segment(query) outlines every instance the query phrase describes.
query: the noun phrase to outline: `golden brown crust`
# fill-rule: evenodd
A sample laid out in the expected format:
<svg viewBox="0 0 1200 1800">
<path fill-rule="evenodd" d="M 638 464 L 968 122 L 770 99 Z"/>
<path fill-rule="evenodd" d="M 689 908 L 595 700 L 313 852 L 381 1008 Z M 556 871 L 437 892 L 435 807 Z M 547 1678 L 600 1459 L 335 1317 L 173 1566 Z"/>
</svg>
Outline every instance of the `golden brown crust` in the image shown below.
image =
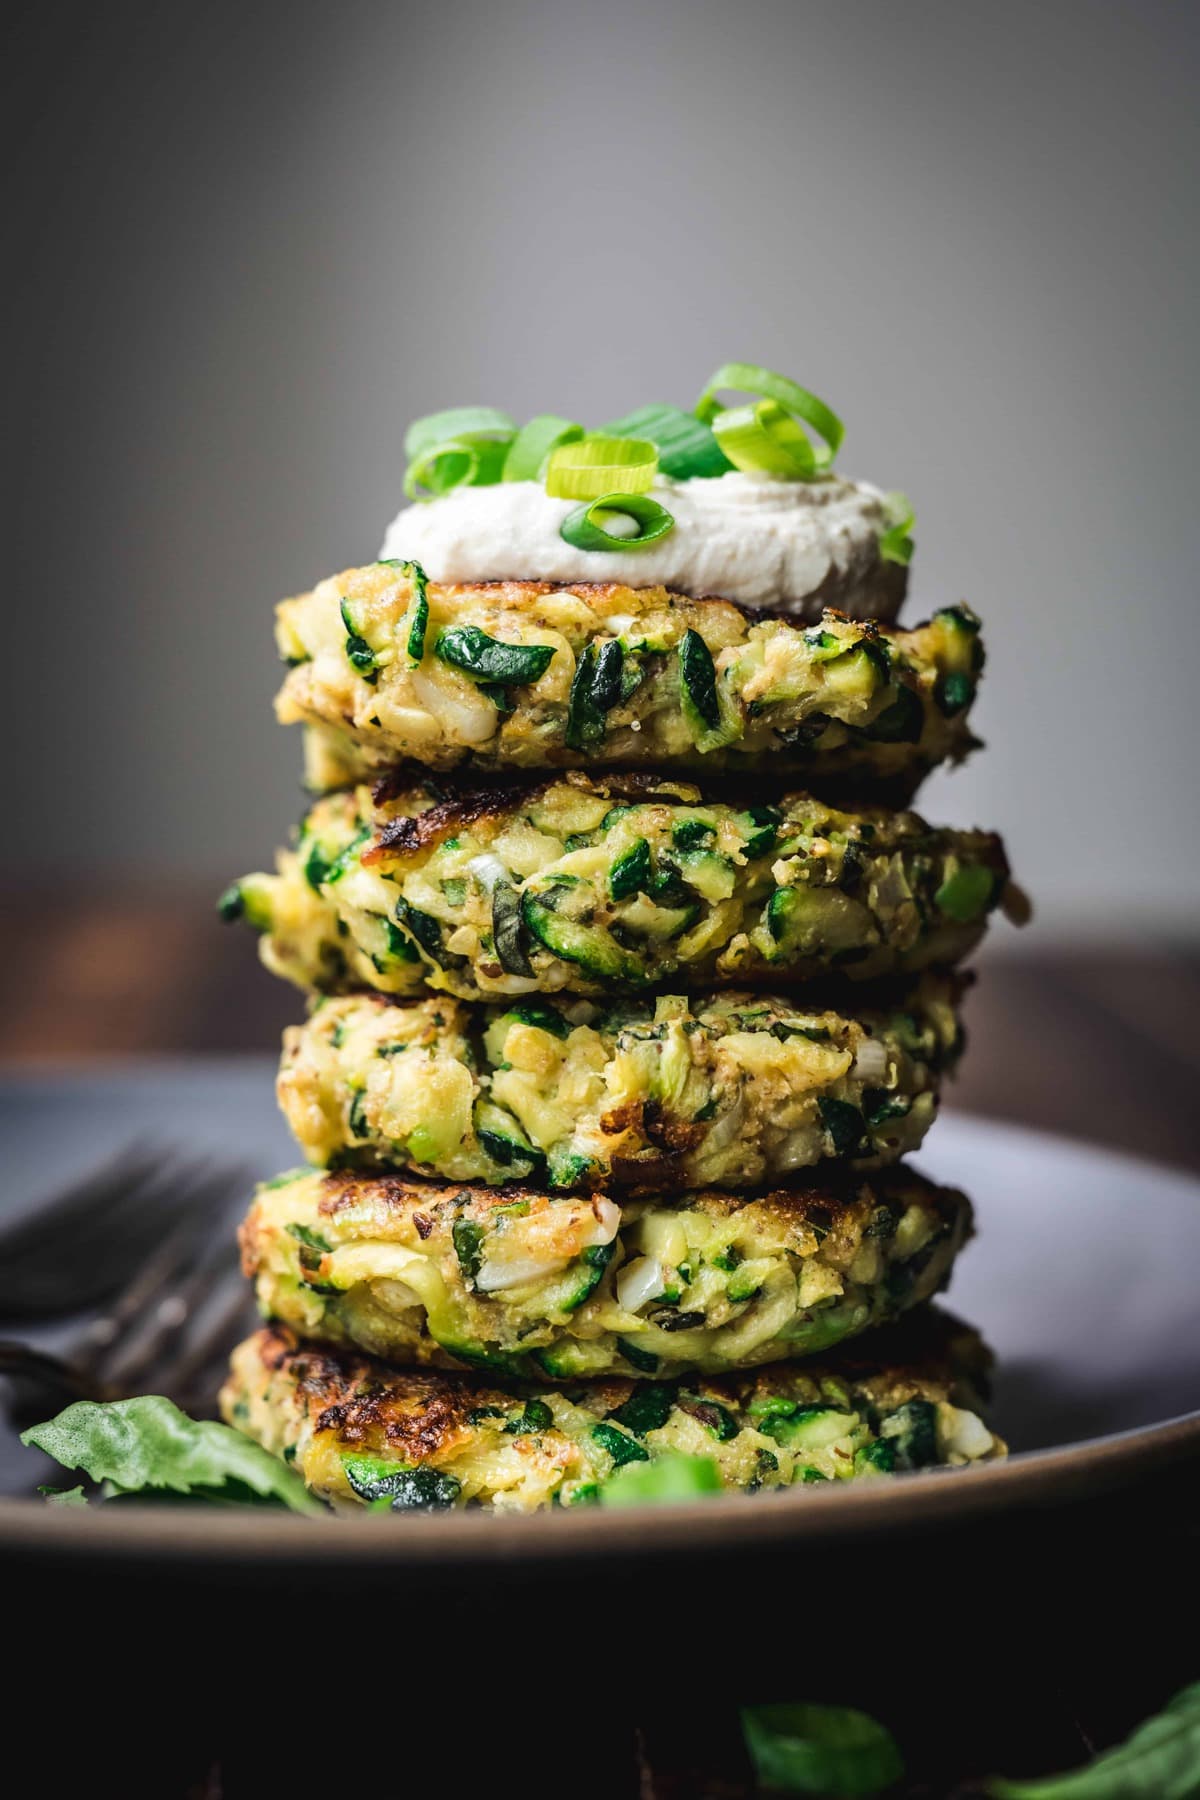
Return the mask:
<svg viewBox="0 0 1200 1800">
<path fill-rule="evenodd" d="M 263 1326 L 253 1340 L 257 1360 L 271 1372 L 287 1372 L 316 1431 L 336 1431 L 348 1445 L 383 1441 L 419 1461 L 447 1455 L 470 1434 L 471 1415 L 488 1406 L 511 1406 L 514 1397 L 537 1391 L 526 1383 L 500 1383 L 467 1373 L 398 1369 L 349 1349 L 330 1351 L 306 1342 L 286 1325 Z M 968 1385 L 975 1394 L 985 1394 L 994 1357 L 975 1331 L 949 1312 L 931 1306 L 799 1366 L 808 1381 L 842 1380 L 866 1396 L 897 1404 L 917 1395 L 951 1397 Z M 797 1371 L 788 1364 L 769 1364 L 747 1372 L 691 1377 L 686 1385 L 727 1405 L 740 1407 L 785 1388 Z M 597 1413 L 610 1414 L 638 1391 L 639 1384 L 628 1377 L 614 1376 L 564 1386 Z"/>
<path fill-rule="evenodd" d="M 384 823 L 361 859 L 364 865 L 417 852 L 482 821 L 508 816 L 517 797 L 529 804 L 561 785 L 618 802 L 678 804 L 699 803 L 701 791 L 691 783 L 633 771 L 619 771 L 596 777 L 574 770 L 561 770 L 545 780 L 532 781 L 513 779 L 482 784 L 476 776 L 439 781 L 440 797 L 423 811 L 410 811 L 429 791 L 427 784 L 409 779 L 401 772 L 382 778 L 370 788 L 376 805 L 403 807 L 403 814 Z"/>
<path fill-rule="evenodd" d="M 713 593 L 685 594 L 658 584 L 634 588 L 627 583 L 576 580 L 560 581 L 507 578 L 447 583 L 428 582 L 427 593 L 460 602 L 480 596 L 519 608 L 548 594 L 568 593 L 582 601 L 625 603 L 630 595 L 637 595 L 643 605 L 702 605 L 726 608 L 753 624 L 778 618 L 791 625 L 798 622 L 795 614 L 769 607 L 756 607 Z M 881 598 L 902 597 L 907 587 L 908 568 L 902 564 L 880 563 Z M 877 619 L 861 619 L 826 601 L 821 612 L 882 638 Z M 836 571 L 811 593 L 812 601 L 821 600 L 825 592 L 837 589 Z M 358 572 L 354 568 L 341 572 L 336 579 L 344 582 Z M 913 631 L 929 621 L 921 621 Z"/>
<path fill-rule="evenodd" d="M 790 1229 L 810 1227 L 833 1238 L 888 1197 L 892 1186 L 907 1199 L 915 1192 L 946 1219 L 957 1215 L 967 1203 L 960 1191 L 923 1180 L 906 1165 L 864 1174 L 831 1172 L 755 1195 L 714 1189 L 688 1193 L 687 1206 L 715 1217 L 729 1217 L 748 1207 Z M 481 1219 L 494 1209 L 507 1213 L 523 1202 L 540 1209 L 556 1200 L 543 1189 L 519 1184 L 494 1189 L 478 1183 L 433 1182 L 397 1174 L 377 1174 L 340 1170 L 323 1175 L 318 1213 L 331 1219 L 365 1205 L 375 1214 L 409 1214 L 423 1238 L 430 1234 L 435 1216 L 445 1210 Z M 242 1229 L 244 1268 L 251 1275 L 257 1266 L 253 1211 Z"/>
</svg>

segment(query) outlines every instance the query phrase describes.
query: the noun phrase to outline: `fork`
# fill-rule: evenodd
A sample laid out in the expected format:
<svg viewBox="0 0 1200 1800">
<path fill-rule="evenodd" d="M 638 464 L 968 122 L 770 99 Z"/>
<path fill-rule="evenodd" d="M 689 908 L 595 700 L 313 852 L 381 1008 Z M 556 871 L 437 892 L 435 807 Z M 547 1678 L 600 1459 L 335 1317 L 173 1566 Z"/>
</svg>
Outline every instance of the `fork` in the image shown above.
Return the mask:
<svg viewBox="0 0 1200 1800">
<path fill-rule="evenodd" d="M 63 1355 L 55 1355 L 15 1341 L 0 1341 L 0 1372 L 10 1383 L 9 1411 L 17 1423 L 29 1423 L 73 1399 L 112 1400 L 152 1387 L 190 1410 L 211 1409 L 216 1362 L 224 1355 L 250 1305 L 238 1271 L 235 1247 L 225 1228 L 232 1198 L 245 1191 L 242 1171 L 184 1164 L 186 1206 L 158 1243 L 138 1263 L 115 1299 L 71 1340 Z"/>
<path fill-rule="evenodd" d="M 39 1207 L 32 1216 L 0 1231 L 0 1321 L 11 1323 L 67 1317 L 110 1297 L 128 1277 L 131 1262 L 159 1242 L 174 1225 L 188 1215 L 214 1211 L 227 1198 L 240 1173 L 148 1144 L 136 1143 Z"/>
</svg>

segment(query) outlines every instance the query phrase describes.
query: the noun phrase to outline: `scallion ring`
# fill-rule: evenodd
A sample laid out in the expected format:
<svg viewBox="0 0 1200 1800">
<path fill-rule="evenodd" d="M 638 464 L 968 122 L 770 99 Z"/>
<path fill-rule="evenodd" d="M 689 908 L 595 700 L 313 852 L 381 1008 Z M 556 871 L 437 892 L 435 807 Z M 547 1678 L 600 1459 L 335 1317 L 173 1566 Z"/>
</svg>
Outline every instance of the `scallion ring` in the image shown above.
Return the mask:
<svg viewBox="0 0 1200 1800">
<path fill-rule="evenodd" d="M 463 485 L 492 485 L 499 482 L 507 447 L 506 442 L 489 438 L 465 436 L 435 444 L 410 462 L 405 472 L 404 489 L 407 498 L 413 501 L 433 499 Z"/>
<path fill-rule="evenodd" d="M 712 424 L 724 407 L 717 397 L 721 390 L 750 394 L 761 400 L 773 400 L 793 417 L 819 434 L 826 447 L 813 450 L 816 471 L 824 472 L 831 468 L 844 437 L 844 427 L 841 421 L 823 401 L 791 380 L 761 366 L 736 362 L 723 365 L 711 377 L 694 410 L 700 420 Z"/>
<path fill-rule="evenodd" d="M 426 455 L 436 447 L 457 440 L 485 439 L 511 441 L 516 432 L 516 421 L 505 412 L 489 407 L 457 407 L 443 410 L 414 420 L 407 429 L 404 445 L 405 454 L 410 462 Z"/>
<path fill-rule="evenodd" d="M 742 471 L 765 474 L 783 480 L 811 481 L 818 473 L 817 453 L 803 428 L 796 419 L 774 400 L 761 400 L 747 405 L 726 409 L 716 415 L 712 427 L 716 440 L 731 464 Z"/>
<path fill-rule="evenodd" d="M 632 494 L 614 491 L 600 496 L 578 507 L 567 516 L 560 528 L 560 536 L 574 547 L 589 551 L 623 551 L 640 549 L 660 540 L 675 528 L 675 518 L 657 501 L 644 494 Z M 637 528 L 633 535 L 622 535 L 605 528 L 618 517 L 634 522 Z"/>
<path fill-rule="evenodd" d="M 911 532 L 915 519 L 915 511 L 907 496 L 898 491 L 885 494 L 883 504 L 888 527 L 880 536 L 878 543 L 881 560 L 907 565 L 911 560 L 915 547 Z"/>
<path fill-rule="evenodd" d="M 585 435 L 582 425 L 550 413 L 534 417 L 518 431 L 508 448 L 501 477 L 505 482 L 541 480 L 549 455 L 561 445 L 578 442 Z"/>
<path fill-rule="evenodd" d="M 575 443 L 563 444 L 551 452 L 546 468 L 545 489 L 550 497 L 594 500 L 606 497 L 645 493 L 652 485 L 658 466 L 658 454 L 655 445 L 647 440 L 596 435 Z"/>
<path fill-rule="evenodd" d="M 428 500 L 462 485 L 490 485 L 500 481 L 507 452 L 517 429 L 510 415 L 490 407 L 459 407 L 445 410 L 416 420 L 409 427 L 404 441 L 408 464 L 404 480 L 405 495 L 411 500 Z"/>
<path fill-rule="evenodd" d="M 732 467 L 708 425 L 692 414 L 670 405 L 652 404 L 641 408 L 602 428 L 603 434 L 620 438 L 638 438 L 650 441 L 657 447 L 659 471 L 675 479 L 720 477 Z"/>
</svg>

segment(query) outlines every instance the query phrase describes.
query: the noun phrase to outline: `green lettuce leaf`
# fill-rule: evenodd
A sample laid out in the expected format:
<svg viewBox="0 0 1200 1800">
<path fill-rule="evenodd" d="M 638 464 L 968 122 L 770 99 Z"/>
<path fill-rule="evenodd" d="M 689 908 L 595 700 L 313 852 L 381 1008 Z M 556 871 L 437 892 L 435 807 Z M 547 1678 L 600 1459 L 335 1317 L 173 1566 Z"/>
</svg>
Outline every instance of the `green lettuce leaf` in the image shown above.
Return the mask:
<svg viewBox="0 0 1200 1800">
<path fill-rule="evenodd" d="M 1200 1795 L 1200 1683 L 1193 1683 L 1176 1695 L 1164 1711 L 1139 1726 L 1124 1744 L 1101 1755 L 1085 1767 L 1060 1776 L 1028 1781 L 993 1780 L 987 1787 L 994 1800 L 1140 1800 L 1189 1800 Z"/>
<path fill-rule="evenodd" d="M 82 1469 L 93 1481 L 108 1483 L 120 1495 L 179 1495 L 216 1503 L 278 1504 L 300 1513 L 321 1514 L 327 1509 L 308 1492 L 298 1474 L 232 1427 L 212 1421 L 193 1421 L 164 1396 L 144 1396 L 112 1403 L 77 1402 L 52 1419 L 21 1434 L 22 1443 L 42 1450 L 67 1469 Z"/>
</svg>

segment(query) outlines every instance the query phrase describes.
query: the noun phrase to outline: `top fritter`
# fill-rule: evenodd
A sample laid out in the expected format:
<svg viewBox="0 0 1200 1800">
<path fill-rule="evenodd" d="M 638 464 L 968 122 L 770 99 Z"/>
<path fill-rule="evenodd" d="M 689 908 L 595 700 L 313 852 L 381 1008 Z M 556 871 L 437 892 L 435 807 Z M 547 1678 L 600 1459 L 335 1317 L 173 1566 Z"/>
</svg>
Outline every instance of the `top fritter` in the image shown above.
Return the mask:
<svg viewBox="0 0 1200 1800">
<path fill-rule="evenodd" d="M 276 705 L 281 722 L 308 722 L 308 779 L 315 789 L 338 787 L 407 759 L 437 771 L 468 765 L 487 770 L 605 766 L 690 770 L 768 769 L 824 793 L 867 791 L 903 804 L 934 765 L 961 759 L 975 744 L 966 721 L 984 657 L 977 619 L 964 607 L 944 609 L 911 631 L 857 623 L 829 611 L 815 627 L 754 617 L 721 600 L 692 600 L 665 590 L 579 583 L 572 591 L 529 581 L 438 587 L 414 564 L 377 564 L 339 575 L 278 608 L 280 654 L 292 665 Z"/>
<path fill-rule="evenodd" d="M 534 771 L 590 766 L 675 772 L 770 770 L 827 798 L 862 795 L 904 805 L 931 767 L 962 758 L 975 744 L 966 722 L 984 657 L 976 619 L 965 607 L 947 608 L 911 631 L 894 628 L 913 548 L 908 501 L 833 474 L 843 425 L 816 395 L 757 365 L 727 364 L 714 374 L 693 412 L 653 405 L 595 431 L 549 414 L 522 426 L 494 408 L 459 408 L 416 421 L 406 436 L 408 505 L 390 526 L 381 561 L 334 576 L 278 608 L 278 649 L 291 668 L 276 705 L 280 722 L 307 724 L 307 780 L 318 791 L 345 786 L 407 761 L 431 770 Z M 751 396 L 749 403 L 724 403 L 727 390 Z"/>
</svg>

